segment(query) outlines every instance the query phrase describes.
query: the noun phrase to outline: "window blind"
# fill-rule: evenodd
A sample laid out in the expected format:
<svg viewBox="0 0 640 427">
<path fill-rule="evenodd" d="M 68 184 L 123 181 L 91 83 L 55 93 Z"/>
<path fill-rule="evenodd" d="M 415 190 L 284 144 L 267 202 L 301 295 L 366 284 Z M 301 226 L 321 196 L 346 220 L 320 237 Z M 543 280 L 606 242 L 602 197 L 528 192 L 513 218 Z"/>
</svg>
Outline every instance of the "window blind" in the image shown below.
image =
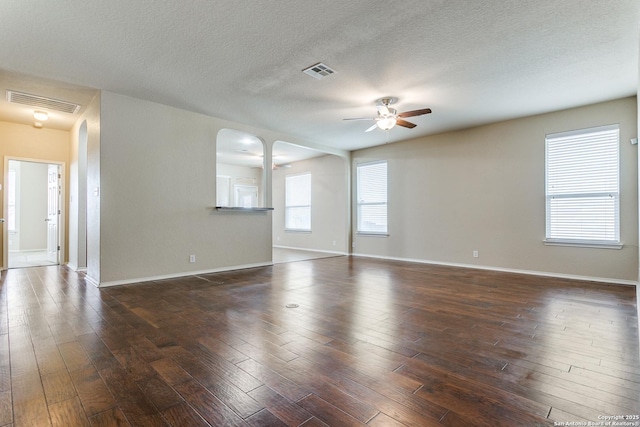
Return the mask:
<svg viewBox="0 0 640 427">
<path fill-rule="evenodd" d="M 546 239 L 551 242 L 586 243 L 618 243 L 620 239 L 619 198 L 619 125 L 610 125 L 601 127 L 569 132 L 547 135 L 546 140 Z"/>
<path fill-rule="evenodd" d="M 307 173 L 308 174 L 292 175 L 285 177 L 285 229 L 289 230 L 304 231 L 311 231 L 311 174 Z"/>
<path fill-rule="evenodd" d="M 368 234 L 386 234 L 388 230 L 387 227 L 387 161 L 366 163 L 357 165 L 357 232 Z"/>
</svg>

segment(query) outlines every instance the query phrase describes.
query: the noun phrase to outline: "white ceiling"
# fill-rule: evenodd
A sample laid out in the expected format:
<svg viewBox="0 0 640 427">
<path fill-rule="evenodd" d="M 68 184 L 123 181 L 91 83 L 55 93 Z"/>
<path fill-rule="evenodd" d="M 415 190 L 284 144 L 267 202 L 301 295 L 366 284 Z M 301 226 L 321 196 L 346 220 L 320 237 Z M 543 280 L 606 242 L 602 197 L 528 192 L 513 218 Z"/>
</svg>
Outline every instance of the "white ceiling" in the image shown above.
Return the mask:
<svg viewBox="0 0 640 427">
<path fill-rule="evenodd" d="M 260 139 L 253 135 L 231 129 L 222 129 L 217 133 L 216 140 L 217 162 L 248 167 L 263 167 L 264 161 L 264 144 Z M 276 141 L 273 146 L 272 153 L 272 166 L 280 166 L 289 167 L 291 163 L 298 161 L 328 155 L 323 152 L 282 141 Z"/>
<path fill-rule="evenodd" d="M 26 0 L 3 0 L 0 15 L 0 88 L 20 84 L 10 80 L 30 76 L 22 83 L 30 89 L 74 98 L 74 89 L 86 97 L 102 89 L 276 131 L 317 144 L 351 150 L 456 129 L 633 95 L 637 93 L 640 22 L 640 3 L 636 0 L 597 1 L 559 0 L 407 0 L 400 2 L 369 0 L 273 1 L 191 0 L 178 2 L 173 0 L 69 0 L 62 3 Z M 398 97 L 397 111 L 431 107 L 433 114 L 409 119 L 418 125 L 415 129 L 393 128 L 388 134 L 380 130 L 364 133 L 370 122 L 341 120 L 348 117 L 375 116 L 375 100 L 384 96 Z M 321 61 L 336 70 L 336 74 L 319 81 L 302 73 L 302 69 Z M 7 120 L 7 108 L 1 101 L 0 119 Z"/>
</svg>

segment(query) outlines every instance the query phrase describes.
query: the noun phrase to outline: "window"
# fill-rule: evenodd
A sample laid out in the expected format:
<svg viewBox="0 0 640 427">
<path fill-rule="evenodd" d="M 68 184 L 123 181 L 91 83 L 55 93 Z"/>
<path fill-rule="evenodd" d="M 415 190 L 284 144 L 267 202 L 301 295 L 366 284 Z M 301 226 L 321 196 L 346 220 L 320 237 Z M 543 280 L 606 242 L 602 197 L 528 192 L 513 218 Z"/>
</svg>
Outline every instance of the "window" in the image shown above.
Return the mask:
<svg viewBox="0 0 640 427">
<path fill-rule="evenodd" d="M 285 179 L 285 229 L 295 231 L 311 231 L 311 173 L 287 176 Z"/>
<path fill-rule="evenodd" d="M 357 165 L 357 232 L 363 234 L 386 234 L 388 230 L 387 227 L 387 161 L 375 162 L 365 163 Z"/>
<path fill-rule="evenodd" d="M 546 140 L 546 243 L 589 245 L 601 245 L 619 248 L 620 232 L 619 207 L 619 125 L 610 125 L 601 127 L 547 135 Z"/>
</svg>

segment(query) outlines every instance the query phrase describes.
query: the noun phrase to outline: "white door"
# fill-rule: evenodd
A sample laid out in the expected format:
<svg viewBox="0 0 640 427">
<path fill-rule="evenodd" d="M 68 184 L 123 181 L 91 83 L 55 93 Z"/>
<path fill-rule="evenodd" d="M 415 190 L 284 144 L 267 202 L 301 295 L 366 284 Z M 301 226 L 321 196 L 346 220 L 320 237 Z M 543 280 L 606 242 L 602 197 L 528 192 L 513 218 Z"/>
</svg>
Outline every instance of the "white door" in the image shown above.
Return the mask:
<svg viewBox="0 0 640 427">
<path fill-rule="evenodd" d="M 59 166 L 50 164 L 48 167 L 48 198 L 47 202 L 48 210 L 47 217 L 45 220 L 47 223 L 47 261 L 58 264 L 59 260 L 58 255 L 59 254 L 58 235 L 59 201 L 60 195 L 59 178 Z"/>
</svg>

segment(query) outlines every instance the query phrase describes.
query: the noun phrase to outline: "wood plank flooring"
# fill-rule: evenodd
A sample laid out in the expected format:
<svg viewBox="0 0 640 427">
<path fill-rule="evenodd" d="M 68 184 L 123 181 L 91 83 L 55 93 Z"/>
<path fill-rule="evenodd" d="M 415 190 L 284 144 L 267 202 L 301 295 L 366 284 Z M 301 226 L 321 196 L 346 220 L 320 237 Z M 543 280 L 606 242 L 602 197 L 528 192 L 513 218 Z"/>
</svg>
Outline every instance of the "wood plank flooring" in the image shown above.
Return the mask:
<svg viewBox="0 0 640 427">
<path fill-rule="evenodd" d="M 86 284 L 84 276 L 59 266 L 9 270 L 0 280 L 0 426 L 392 426 L 551 426 L 566 422 L 599 422 L 603 416 L 640 415 L 640 368 L 635 287 L 350 257 L 334 257 L 252 269 L 101 289 Z"/>
</svg>

